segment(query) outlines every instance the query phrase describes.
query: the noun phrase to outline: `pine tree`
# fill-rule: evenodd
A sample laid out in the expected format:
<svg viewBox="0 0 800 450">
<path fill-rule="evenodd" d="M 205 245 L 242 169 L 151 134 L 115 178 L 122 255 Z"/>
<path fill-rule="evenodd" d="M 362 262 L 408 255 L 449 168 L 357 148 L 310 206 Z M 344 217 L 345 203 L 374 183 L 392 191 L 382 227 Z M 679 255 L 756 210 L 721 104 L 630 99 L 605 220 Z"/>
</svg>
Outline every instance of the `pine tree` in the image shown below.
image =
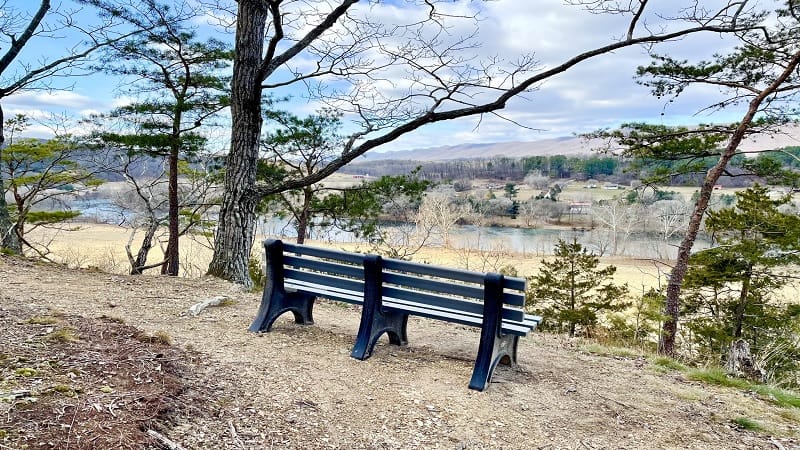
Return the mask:
<svg viewBox="0 0 800 450">
<path fill-rule="evenodd" d="M 342 144 L 342 138 L 339 134 L 340 120 L 339 115 L 329 110 L 324 110 L 319 113 L 302 118 L 289 113 L 280 111 L 269 111 L 265 113 L 266 118 L 278 124 L 278 128 L 266 134 L 262 141 L 262 149 L 266 152 L 259 165 L 258 179 L 266 183 L 273 183 L 290 178 L 300 179 L 309 176 L 322 169 L 327 162 L 336 156 L 336 151 Z M 277 212 L 279 216 L 290 216 L 297 234 L 296 243 L 304 244 L 310 228 L 314 226 L 314 218 L 325 211 L 325 206 L 321 203 L 326 189 L 321 182 L 286 191 L 262 199 L 261 208 Z"/>
<path fill-rule="evenodd" d="M 610 280 L 616 271 L 615 265 L 599 269 L 599 258 L 585 249 L 576 241 L 569 243 L 560 239 L 556 245 L 554 260 L 542 260 L 542 267 L 537 275 L 529 277 L 529 286 L 526 295 L 526 306 L 544 317 L 544 326 L 559 331 L 567 330 L 570 337 L 575 335 L 578 326 L 584 327 L 584 332 L 598 323 L 599 313 L 623 310 L 628 305 L 624 300 L 628 293 L 627 285 L 618 286 Z"/>
<path fill-rule="evenodd" d="M 177 276 L 179 271 L 179 245 L 181 205 L 179 198 L 180 161 L 189 161 L 205 148 L 206 139 L 200 129 L 229 104 L 228 85 L 230 77 L 224 74 L 233 55 L 226 43 L 213 39 L 200 41 L 193 30 L 185 28 L 185 24 L 192 16 L 185 4 L 169 6 L 147 0 L 141 13 L 124 16 L 130 24 L 147 29 L 145 33 L 110 46 L 103 70 L 113 75 L 134 79 L 130 89 L 139 96 L 133 103 L 116 109 L 107 118 L 121 122 L 123 132 L 104 131 L 101 136 L 106 145 L 128 151 L 166 159 L 168 168 L 168 241 L 162 273 Z"/>
<path fill-rule="evenodd" d="M 788 195 L 773 200 L 765 187 L 756 186 L 736 194 L 737 202 L 736 206 L 709 213 L 705 227 L 714 236 L 717 246 L 692 254 L 686 280 L 687 293 L 684 309 L 687 319 L 687 325 L 692 331 L 700 348 L 714 354 L 726 351 L 731 342 L 741 339 L 747 340 L 753 352 L 757 352 L 770 341 L 780 336 L 788 321 L 799 313 L 798 308 L 781 300 L 779 293 L 790 278 L 787 267 L 800 262 L 800 215 L 783 209 L 792 201 Z"/>
<path fill-rule="evenodd" d="M 29 120 L 23 115 L 18 115 L 6 121 L 5 126 L 9 133 L 8 145 L 0 156 L 1 176 L 8 181 L 8 190 L 12 198 L 9 210 L 13 226 L 10 230 L 23 247 L 32 250 L 42 257 L 47 257 L 48 249 L 28 240 L 25 235 L 37 228 L 54 226 L 63 227 L 63 223 L 80 216 L 80 212 L 64 208 L 45 207 L 50 203 L 90 190 L 102 183 L 91 170 L 87 169 L 78 162 L 81 154 L 75 142 L 68 136 L 59 136 L 46 141 L 30 138 L 16 138 L 16 134 L 24 132 L 29 126 Z M 0 195 L 6 194 L 0 190 Z"/>
</svg>

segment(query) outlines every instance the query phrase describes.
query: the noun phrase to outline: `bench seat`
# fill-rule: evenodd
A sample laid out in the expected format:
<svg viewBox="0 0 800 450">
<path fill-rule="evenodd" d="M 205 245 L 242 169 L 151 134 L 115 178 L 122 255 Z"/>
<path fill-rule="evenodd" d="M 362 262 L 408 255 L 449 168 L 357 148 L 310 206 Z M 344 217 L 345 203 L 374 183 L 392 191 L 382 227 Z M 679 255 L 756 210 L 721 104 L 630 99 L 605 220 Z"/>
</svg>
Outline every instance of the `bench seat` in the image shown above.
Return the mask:
<svg viewBox="0 0 800 450">
<path fill-rule="evenodd" d="M 407 345 L 407 322 L 410 315 L 481 328 L 480 340 L 472 378 L 468 387 L 481 391 L 486 389 L 497 364 L 516 364 L 518 339 L 528 334 L 538 326 L 542 317 L 524 314 L 526 280 L 492 273 L 482 273 L 360 254 L 266 240 L 264 244 L 266 254 L 265 277 L 266 281 L 261 305 L 249 331 L 268 332 L 278 316 L 290 311 L 298 324 L 313 324 L 313 304 L 318 297 L 362 306 L 359 330 L 350 356 L 360 360 L 369 359 L 379 338 L 385 333 L 391 345 Z"/>
<path fill-rule="evenodd" d="M 453 309 L 432 307 L 428 304 L 402 300 L 384 296 L 383 301 L 383 306 L 388 309 L 404 311 L 412 315 L 452 322 L 470 326 L 480 327 L 483 319 L 481 315 Z M 359 305 L 363 305 L 363 291 L 353 291 L 295 280 L 285 279 L 286 290 L 291 290 L 316 294 L 326 299 Z M 541 322 L 541 317 L 524 314 L 523 326 L 514 321 L 504 320 L 502 331 L 520 336 L 525 336 Z"/>
</svg>

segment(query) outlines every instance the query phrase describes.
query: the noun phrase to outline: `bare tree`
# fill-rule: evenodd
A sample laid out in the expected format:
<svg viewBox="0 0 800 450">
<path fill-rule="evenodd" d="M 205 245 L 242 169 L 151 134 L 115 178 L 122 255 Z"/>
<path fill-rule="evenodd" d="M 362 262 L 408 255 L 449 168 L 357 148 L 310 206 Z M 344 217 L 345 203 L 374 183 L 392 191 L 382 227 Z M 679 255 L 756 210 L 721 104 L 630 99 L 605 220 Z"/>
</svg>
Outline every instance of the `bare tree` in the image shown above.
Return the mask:
<svg viewBox="0 0 800 450">
<path fill-rule="evenodd" d="M 544 189 L 548 188 L 551 182 L 550 178 L 545 176 L 540 175 L 531 173 L 527 175 L 524 179 L 524 183 L 528 185 L 534 189 Z"/>
<path fill-rule="evenodd" d="M 125 247 L 132 275 L 138 275 L 149 269 L 160 267 L 167 263 L 170 255 L 168 225 L 170 221 L 170 178 L 167 159 L 157 159 L 144 154 L 107 149 L 93 155 L 93 165 L 103 172 L 121 177 L 126 183 L 128 190 L 113 196 L 111 201 L 120 213 L 119 225 L 131 228 L 129 238 Z M 177 236 L 204 236 L 211 221 L 207 214 L 215 204 L 215 177 L 203 158 L 193 158 L 191 167 L 187 164 L 182 165 L 180 181 L 177 187 L 177 207 L 180 211 Z M 156 263 L 148 263 L 149 253 L 156 244 L 160 245 L 164 258 Z M 134 255 L 133 241 L 142 232 L 140 243 Z M 168 235 L 164 239 L 165 229 Z M 152 171 L 157 167 L 157 173 Z"/>
<path fill-rule="evenodd" d="M 650 206 L 650 210 L 657 220 L 659 225 L 659 234 L 662 240 L 666 241 L 676 235 L 683 233 L 686 228 L 687 220 L 689 213 L 689 206 L 684 199 L 676 200 L 659 200 L 655 202 Z"/>
<path fill-rule="evenodd" d="M 387 226 L 379 225 L 371 242 L 372 246 L 371 252 L 394 258 L 407 260 L 411 258 L 431 242 L 435 233 L 433 224 L 425 219 L 423 211 L 417 211 L 410 221 L 400 221 Z"/>
<path fill-rule="evenodd" d="M 425 227 L 435 231 L 439 238 L 439 243 L 446 248 L 452 247 L 451 233 L 453 228 L 465 215 L 463 207 L 454 202 L 456 195 L 454 190 L 440 187 L 426 194 L 419 209 L 419 220 Z"/>
<path fill-rule="evenodd" d="M 256 207 L 259 197 L 316 183 L 366 152 L 426 125 L 468 116 L 497 115 L 513 97 L 533 91 L 539 83 L 566 71 L 583 61 L 633 45 L 649 45 L 705 31 L 730 32 L 751 26 L 748 0 L 732 1 L 713 11 L 697 3 L 680 11 L 674 22 L 680 25 L 655 32 L 645 24 L 648 1 L 624 3 L 597 0 L 573 2 L 594 12 L 629 16 L 629 21 L 621 39 L 566 57 L 562 62 L 546 68 L 540 66 L 532 54 L 520 55 L 510 63 L 501 60 L 474 61 L 475 35 L 450 36 L 451 25 L 459 21 L 472 21 L 477 30 L 478 20 L 474 17 L 448 15 L 441 1 L 419 0 L 419 10 L 428 13 L 423 17 L 410 17 L 407 23 L 382 24 L 371 15 L 371 6 L 355 0 L 343 0 L 334 4 L 289 2 L 274 0 L 239 0 L 237 4 L 234 70 L 232 85 L 232 127 L 231 146 L 228 156 L 223 200 L 209 273 L 244 284 L 250 285 L 247 264 L 253 240 Z M 306 83 L 317 94 L 343 110 L 357 115 L 361 128 L 346 140 L 338 156 L 319 171 L 304 177 L 283 180 L 275 185 L 256 184 L 256 165 L 262 121 L 261 109 L 264 93 L 295 83 Z M 392 76 L 402 70 L 408 83 L 396 89 L 382 89 L 379 81 L 394 85 Z M 335 88 L 328 88 L 322 81 L 336 79 Z"/>
<path fill-rule="evenodd" d="M 521 204 L 519 214 L 520 218 L 522 218 L 524 222 L 526 227 L 533 228 L 537 226 L 538 213 L 538 209 L 536 206 L 535 199 L 529 199 Z"/>
<path fill-rule="evenodd" d="M 633 231 L 635 226 L 641 222 L 641 207 L 637 204 L 629 204 L 624 200 L 616 197 L 615 199 L 604 201 L 592 206 L 592 212 L 593 220 L 600 224 L 600 226 L 608 231 L 610 239 L 610 245 L 611 255 L 616 255 L 625 250 L 625 244 Z"/>
</svg>

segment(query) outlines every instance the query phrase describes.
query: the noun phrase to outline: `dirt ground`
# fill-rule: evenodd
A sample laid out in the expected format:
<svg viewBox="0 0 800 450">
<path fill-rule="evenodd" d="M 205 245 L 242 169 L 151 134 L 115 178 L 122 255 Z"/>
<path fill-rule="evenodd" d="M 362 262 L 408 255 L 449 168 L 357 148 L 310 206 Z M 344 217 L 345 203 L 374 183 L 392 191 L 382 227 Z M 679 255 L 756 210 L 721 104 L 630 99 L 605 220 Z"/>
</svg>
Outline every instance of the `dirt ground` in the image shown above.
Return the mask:
<svg viewBox="0 0 800 450">
<path fill-rule="evenodd" d="M 370 360 L 358 361 L 349 357 L 359 321 L 359 309 L 322 301 L 315 307 L 315 326 L 300 327 L 283 317 L 269 334 L 252 334 L 246 330 L 258 306 L 259 294 L 242 292 L 221 280 L 123 276 L 38 263 L 0 256 L 0 398 L 0 448 L 83 448 L 75 442 L 96 443 L 95 448 L 246 449 L 312 448 L 601 449 L 703 449 L 798 448 L 798 412 L 777 407 L 749 393 L 688 382 L 680 372 L 662 373 L 646 358 L 604 356 L 586 352 L 579 341 L 538 333 L 520 341 L 518 368 L 500 370 L 486 393 L 467 389 L 479 335 L 478 330 L 416 318 L 409 323 L 409 346 L 401 348 L 381 343 Z M 191 305 L 224 294 L 233 304 L 210 308 L 195 316 L 186 313 Z M 732 421 L 743 416 L 759 422 L 766 432 L 744 431 Z M 26 397 L 39 397 L 40 416 L 25 416 Z M 62 339 L 45 339 L 62 327 L 73 332 Z M 83 367 L 70 378 L 67 368 Z M 84 425 L 90 420 L 100 421 L 98 426 Z"/>
</svg>

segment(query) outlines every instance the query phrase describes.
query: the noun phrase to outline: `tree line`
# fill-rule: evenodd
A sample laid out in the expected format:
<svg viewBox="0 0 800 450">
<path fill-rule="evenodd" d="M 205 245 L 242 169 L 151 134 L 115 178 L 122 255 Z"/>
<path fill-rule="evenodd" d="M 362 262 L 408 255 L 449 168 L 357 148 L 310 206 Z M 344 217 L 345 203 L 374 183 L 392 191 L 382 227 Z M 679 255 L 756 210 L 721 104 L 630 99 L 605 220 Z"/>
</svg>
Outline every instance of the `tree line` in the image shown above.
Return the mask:
<svg viewBox="0 0 800 450">
<path fill-rule="evenodd" d="M 555 155 L 516 158 L 506 157 L 476 158 L 441 161 L 388 160 L 372 161 L 361 161 L 350 164 L 342 168 L 341 173 L 379 176 L 406 173 L 418 167 L 420 176 L 428 180 L 437 181 L 469 179 L 491 179 L 521 182 L 528 174 L 535 174 L 555 179 L 564 178 L 579 178 L 583 179 L 594 178 L 602 179 L 614 175 L 619 179 L 624 177 L 625 163 L 618 158 L 605 156 L 588 156 L 580 157 L 574 156 Z"/>
</svg>

